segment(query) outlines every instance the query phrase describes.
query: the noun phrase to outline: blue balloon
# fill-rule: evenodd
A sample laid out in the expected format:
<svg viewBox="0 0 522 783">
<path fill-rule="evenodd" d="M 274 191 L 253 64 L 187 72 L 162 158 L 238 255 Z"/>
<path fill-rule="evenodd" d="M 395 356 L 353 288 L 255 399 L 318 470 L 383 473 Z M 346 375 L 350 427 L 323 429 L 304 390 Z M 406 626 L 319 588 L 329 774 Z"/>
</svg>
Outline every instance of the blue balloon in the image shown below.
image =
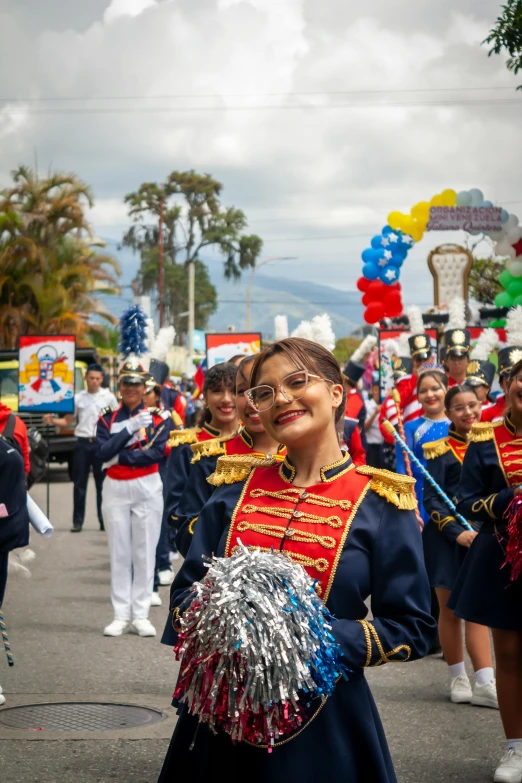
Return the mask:
<svg viewBox="0 0 522 783">
<path fill-rule="evenodd" d="M 363 266 L 362 273 L 365 278 L 369 280 L 376 280 L 379 276 L 380 268 L 376 264 L 372 263 L 367 263 Z"/>
<path fill-rule="evenodd" d="M 491 207 L 493 206 L 492 202 L 488 200 L 485 200 L 481 202 L 479 206 L 482 207 Z"/>
<path fill-rule="evenodd" d="M 375 250 L 371 248 L 367 248 L 362 252 L 361 256 L 364 263 L 374 263 L 375 259 Z"/>
<path fill-rule="evenodd" d="M 471 198 L 471 206 L 479 206 L 484 198 L 483 192 L 477 188 L 473 188 L 469 190 L 469 195 Z"/>
<path fill-rule="evenodd" d="M 377 235 L 372 238 L 371 243 L 372 248 L 377 249 L 381 247 L 382 245 L 382 237 L 381 235 Z"/>
<path fill-rule="evenodd" d="M 503 208 L 501 211 L 501 220 L 502 224 L 508 223 L 507 222 L 509 218 L 509 212 Z"/>
<path fill-rule="evenodd" d="M 411 247 L 407 245 L 401 243 L 390 247 L 394 256 L 401 258 L 403 261 L 407 257 L 408 251 Z"/>
<path fill-rule="evenodd" d="M 400 271 L 398 267 L 391 264 L 389 264 L 381 270 L 379 275 L 380 279 L 384 284 L 388 285 L 392 285 L 399 280 L 400 275 Z"/>
<path fill-rule="evenodd" d="M 404 259 L 403 255 L 397 252 L 394 252 L 388 262 L 389 264 L 399 268 L 401 267 L 404 261 Z"/>
<path fill-rule="evenodd" d="M 383 227 L 382 232 L 381 232 L 383 236 L 387 236 L 390 232 L 391 234 L 393 230 L 389 225 L 385 225 L 387 226 Z"/>
<path fill-rule="evenodd" d="M 462 191 L 457 194 L 456 201 L 457 206 L 468 207 L 466 206 L 471 206 L 472 202 L 472 197 L 469 191 Z"/>
</svg>

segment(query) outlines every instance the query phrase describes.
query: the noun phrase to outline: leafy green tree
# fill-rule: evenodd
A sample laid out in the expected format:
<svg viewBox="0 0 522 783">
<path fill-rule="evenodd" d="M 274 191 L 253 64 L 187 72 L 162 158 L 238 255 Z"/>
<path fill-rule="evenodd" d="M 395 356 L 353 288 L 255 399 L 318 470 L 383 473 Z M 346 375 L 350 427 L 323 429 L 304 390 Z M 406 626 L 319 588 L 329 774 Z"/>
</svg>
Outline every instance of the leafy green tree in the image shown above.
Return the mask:
<svg viewBox="0 0 522 783">
<path fill-rule="evenodd" d="M 262 248 L 262 241 L 258 236 L 243 234 L 247 221 L 243 211 L 234 207 L 223 207 L 220 200 L 222 184 L 207 174 L 201 175 L 192 170 L 185 172 L 173 171 L 163 184 L 145 183 L 135 192 L 128 194 L 125 198 L 133 224 L 123 237 L 122 244 L 140 252 L 142 260 L 141 277 L 153 291 L 154 275 L 150 265 L 156 258 L 149 253 L 163 242 L 165 286 L 169 283 L 177 285 L 183 281 L 180 272 L 168 268 L 183 264 L 188 270 L 188 299 L 179 296 L 179 292 L 170 292 L 173 318 L 180 313 L 178 307 L 190 308 L 190 275 L 194 272 L 196 299 L 200 300 L 199 322 L 204 325 L 203 305 L 207 305 L 209 316 L 215 306 L 216 296 L 207 277 L 196 283 L 204 267 L 199 254 L 206 248 L 216 247 L 223 257 L 225 277 L 239 279 L 243 270 L 254 267 Z M 158 255 L 157 291 L 161 272 Z"/>
<path fill-rule="evenodd" d="M 490 258 L 474 258 L 472 268 L 469 275 L 469 292 L 472 298 L 482 304 L 493 304 L 495 297 L 502 289 L 498 279 L 500 274 L 505 268 L 505 259 L 501 260 L 497 258 L 494 257 Z"/>
<path fill-rule="evenodd" d="M 358 338 L 352 337 L 343 337 L 337 339 L 333 354 L 341 366 L 344 366 L 350 357 L 362 341 Z"/>
<path fill-rule="evenodd" d="M 489 55 L 502 53 L 504 49 L 509 55 L 506 65 L 509 70 L 516 74 L 522 69 L 522 0 L 507 0 L 506 4 L 502 6 L 502 14 L 497 19 L 495 25 L 483 43 L 492 44 Z M 522 85 L 518 85 L 517 89 L 522 89 Z"/>
</svg>

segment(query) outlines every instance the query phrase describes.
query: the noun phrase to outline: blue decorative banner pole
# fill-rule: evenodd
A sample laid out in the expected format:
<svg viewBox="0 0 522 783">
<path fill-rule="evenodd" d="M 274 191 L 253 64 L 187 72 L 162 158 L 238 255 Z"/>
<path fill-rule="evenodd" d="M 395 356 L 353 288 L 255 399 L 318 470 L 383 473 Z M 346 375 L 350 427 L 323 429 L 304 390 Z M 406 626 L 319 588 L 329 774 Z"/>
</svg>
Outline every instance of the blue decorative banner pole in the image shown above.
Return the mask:
<svg viewBox="0 0 522 783">
<path fill-rule="evenodd" d="M 14 666 L 14 660 L 11 651 L 10 645 L 8 640 L 7 631 L 3 615 L 3 614 L 0 610 L 0 631 L 4 645 L 5 650 L 7 657 L 9 666 Z"/>
<path fill-rule="evenodd" d="M 457 520 L 468 530 L 473 531 L 474 529 L 466 519 L 458 513 L 455 505 L 448 496 L 436 482 L 428 471 L 424 467 L 412 451 L 401 438 L 392 424 L 384 419 L 383 426 L 390 435 L 392 435 L 399 446 L 402 450 L 416 466 L 425 478 L 431 485 L 454 514 Z"/>
</svg>

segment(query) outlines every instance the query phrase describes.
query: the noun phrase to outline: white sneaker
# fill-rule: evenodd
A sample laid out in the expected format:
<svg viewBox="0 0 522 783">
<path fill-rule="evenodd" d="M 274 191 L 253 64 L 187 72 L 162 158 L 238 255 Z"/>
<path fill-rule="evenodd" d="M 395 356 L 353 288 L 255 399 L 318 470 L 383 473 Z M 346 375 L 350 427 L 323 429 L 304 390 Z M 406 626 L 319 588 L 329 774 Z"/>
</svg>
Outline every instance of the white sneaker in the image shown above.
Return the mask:
<svg viewBox="0 0 522 783">
<path fill-rule="evenodd" d="M 133 620 L 131 626 L 131 630 L 137 634 L 142 637 L 152 637 L 156 636 L 156 630 L 150 621 L 146 618 L 138 618 Z"/>
<path fill-rule="evenodd" d="M 452 679 L 450 687 L 450 698 L 453 703 L 470 703 L 472 700 L 472 693 L 471 684 L 467 675 L 460 675 Z"/>
<path fill-rule="evenodd" d="M 501 759 L 498 767 L 496 768 L 493 779 L 495 783 L 521 783 L 522 779 L 522 753 L 510 748 Z"/>
<path fill-rule="evenodd" d="M 6 700 L 4 696 L 3 695 L 3 691 L 1 685 L 0 687 L 0 706 L 4 704 Z"/>
<path fill-rule="evenodd" d="M 153 592 L 152 595 L 151 602 L 151 606 L 161 606 L 162 604 L 162 600 L 158 592 Z"/>
<path fill-rule="evenodd" d="M 162 571 L 159 571 L 158 575 L 159 579 L 160 586 L 168 586 L 173 582 L 174 578 L 174 572 L 170 569 L 166 569 Z"/>
<path fill-rule="evenodd" d="M 104 636 L 115 637 L 120 636 L 129 631 L 129 621 L 125 620 L 120 620 L 116 619 L 111 623 L 105 627 L 104 632 Z"/>
<path fill-rule="evenodd" d="M 477 706 L 488 707 L 498 709 L 498 704 L 495 679 L 484 685 L 480 685 L 475 682 L 473 686 L 473 693 L 471 701 L 471 704 Z"/>
</svg>

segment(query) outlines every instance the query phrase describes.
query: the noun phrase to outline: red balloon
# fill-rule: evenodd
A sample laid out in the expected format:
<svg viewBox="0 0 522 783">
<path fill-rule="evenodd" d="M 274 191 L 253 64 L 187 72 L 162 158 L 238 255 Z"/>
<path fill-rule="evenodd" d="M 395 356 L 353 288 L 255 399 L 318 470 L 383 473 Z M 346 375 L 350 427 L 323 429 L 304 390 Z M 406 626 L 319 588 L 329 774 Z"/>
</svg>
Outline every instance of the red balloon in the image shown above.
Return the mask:
<svg viewBox="0 0 522 783">
<path fill-rule="evenodd" d="M 359 291 L 363 292 L 367 291 L 369 286 L 371 283 L 371 281 L 364 277 L 360 277 L 357 281 L 356 285 Z"/>
<path fill-rule="evenodd" d="M 385 316 L 385 308 L 383 303 L 375 301 L 369 304 L 366 309 L 363 316 L 365 321 L 370 324 L 374 324 L 380 320 Z"/>
<path fill-rule="evenodd" d="M 521 238 L 518 242 L 512 245 L 516 252 L 516 254 L 517 256 L 522 255 L 522 240 Z"/>
<path fill-rule="evenodd" d="M 385 305 L 387 309 L 390 307 L 394 307 L 401 302 L 401 292 L 396 290 L 395 290 L 385 297 Z"/>
<path fill-rule="evenodd" d="M 361 302 L 362 300 L 362 304 L 366 307 L 376 300 L 375 299 L 374 297 L 370 292 L 366 292 L 363 296 Z"/>
<path fill-rule="evenodd" d="M 386 313 L 387 317 L 397 317 L 401 315 L 403 310 L 403 306 L 401 301 L 396 306 L 390 307 L 387 308 Z"/>
<path fill-rule="evenodd" d="M 385 287 L 383 283 L 379 280 L 375 280 L 370 282 L 368 289 L 367 289 L 369 293 L 374 293 L 381 296 Z"/>
</svg>

